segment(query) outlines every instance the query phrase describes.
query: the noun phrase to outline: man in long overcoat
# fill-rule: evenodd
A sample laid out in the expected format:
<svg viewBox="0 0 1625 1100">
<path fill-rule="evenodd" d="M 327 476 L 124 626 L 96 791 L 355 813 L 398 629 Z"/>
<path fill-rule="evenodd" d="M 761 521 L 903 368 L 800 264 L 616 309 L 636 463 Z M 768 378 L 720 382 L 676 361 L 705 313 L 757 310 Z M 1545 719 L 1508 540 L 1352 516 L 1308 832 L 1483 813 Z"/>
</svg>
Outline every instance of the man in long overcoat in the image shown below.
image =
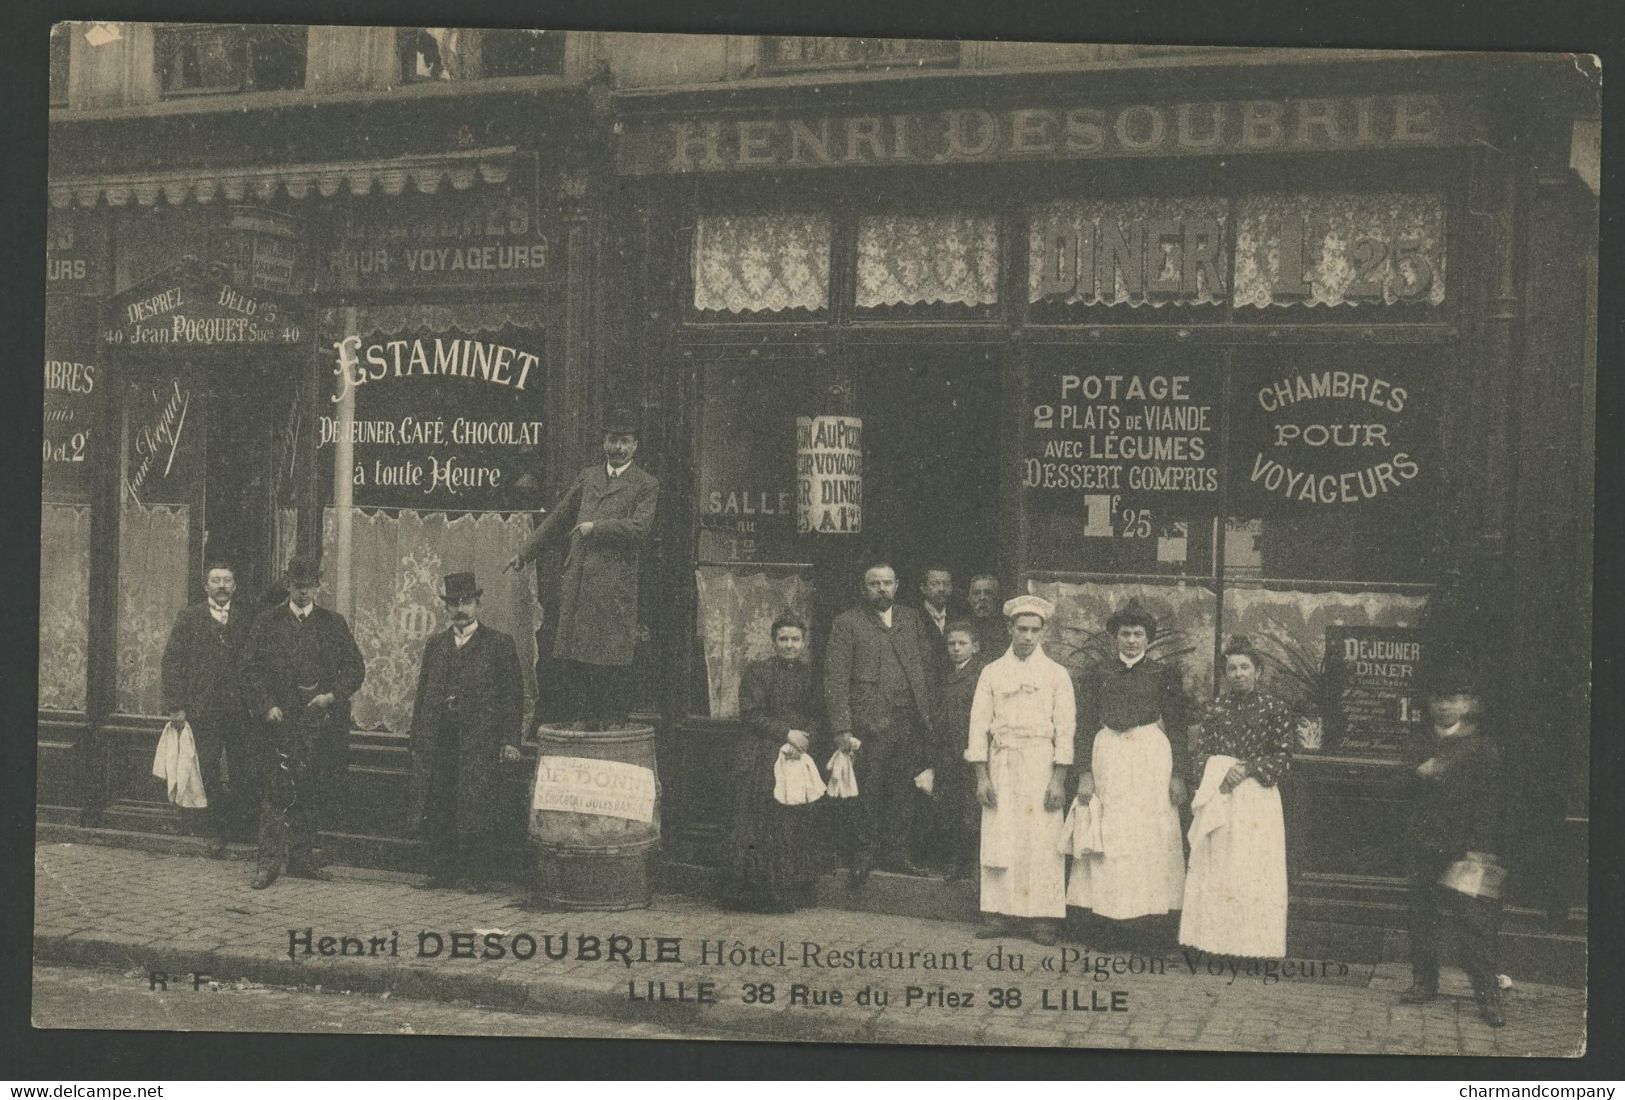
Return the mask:
<svg viewBox="0 0 1625 1100">
<path fill-rule="evenodd" d="M 234 568 L 223 562 L 210 562 L 204 576 L 205 601 L 187 606 L 178 616 L 166 643 L 161 662 L 161 684 L 165 710 L 173 723 L 191 725 L 208 807 L 203 813 L 211 839 L 210 856 L 223 858 L 227 839 L 235 833 L 246 839 L 258 801 L 255 743 L 243 680 L 242 660 L 253 621 L 252 609 L 233 605 L 236 584 Z"/>
<path fill-rule="evenodd" d="M 897 586 L 895 571 L 888 563 L 877 563 L 864 572 L 864 605 L 845 610 L 834 619 L 826 652 L 824 689 L 827 719 L 838 750 L 851 752 L 857 784 L 857 848 L 848 875 L 853 887 L 862 886 L 878 859 L 885 868 L 922 874 L 908 857 L 917 776 L 931 765 L 931 718 L 925 630 L 917 610 L 894 603 Z"/>
<path fill-rule="evenodd" d="M 253 889 L 265 889 L 284 871 L 300 877 L 326 880 L 332 876 L 316 863 L 313 849 L 317 827 L 329 811 L 344 770 L 351 722 L 350 700 L 365 680 L 365 663 L 344 617 L 314 603 L 321 579 L 316 561 L 297 555 L 286 566 L 287 601 L 260 614 L 250 635 L 243 663 L 250 707 L 261 725 L 263 767 L 266 773 L 261 804 L 258 864 Z"/>
<path fill-rule="evenodd" d="M 472 572 L 446 575 L 444 597 L 450 622 L 447 629 L 430 637 L 422 657 L 410 732 L 415 794 L 414 818 L 426 846 L 430 886 L 446 886 L 461 880 L 476 888 L 488 877 L 501 805 L 500 764 L 518 761 L 523 705 L 521 669 L 513 637 L 478 621 L 481 591 Z"/>
<path fill-rule="evenodd" d="M 553 656 L 570 663 L 571 679 L 578 689 L 577 716 L 595 729 L 624 723 L 630 707 L 628 671 L 633 659 L 638 630 L 638 556 L 653 531 L 659 484 L 654 477 L 632 464 L 638 447 L 637 426 L 629 410 L 616 410 L 604 425 L 603 461 L 584 468 L 563 498 L 508 563 L 508 570 L 518 569 L 554 543 L 568 543 L 560 587 L 560 601 Z"/>
</svg>

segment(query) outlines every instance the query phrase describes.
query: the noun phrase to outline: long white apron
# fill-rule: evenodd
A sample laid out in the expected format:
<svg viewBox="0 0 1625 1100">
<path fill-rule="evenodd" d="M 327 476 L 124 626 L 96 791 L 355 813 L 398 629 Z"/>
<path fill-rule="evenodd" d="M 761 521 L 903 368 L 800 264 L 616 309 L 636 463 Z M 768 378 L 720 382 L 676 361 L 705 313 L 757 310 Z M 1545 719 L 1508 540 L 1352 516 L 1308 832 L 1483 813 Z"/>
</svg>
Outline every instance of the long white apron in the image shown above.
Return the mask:
<svg viewBox="0 0 1625 1100">
<path fill-rule="evenodd" d="M 1196 796 L 1200 805 L 1191 830 L 1192 847 L 1179 933 L 1179 943 L 1214 954 L 1259 958 L 1279 958 L 1285 954 L 1288 899 L 1283 814 L 1279 789 L 1248 778 L 1226 795 L 1212 789 L 1204 803 L 1202 788 Z M 1201 788 L 1215 787 L 1235 759 L 1217 755 L 1208 761 Z M 1214 812 L 1210 821 L 1203 823 L 1209 809 Z"/>
<path fill-rule="evenodd" d="M 1044 795 L 1053 773 L 1055 752 L 1051 735 L 1023 736 L 1016 732 L 995 733 L 989 757 L 989 773 L 997 805 L 982 810 L 980 909 L 987 912 L 1019 917 L 1063 918 L 1066 905 L 1065 858 L 1058 849 L 1064 814 L 1044 809 Z"/>
<path fill-rule="evenodd" d="M 1091 767 L 1101 814 L 1101 838 L 1104 852 L 1073 859 L 1066 902 L 1110 919 L 1123 920 L 1175 910 L 1182 904 L 1185 866 L 1178 812 L 1168 796 L 1173 763 L 1168 740 L 1160 728 L 1152 723 L 1121 732 L 1103 728 L 1095 734 Z"/>
</svg>

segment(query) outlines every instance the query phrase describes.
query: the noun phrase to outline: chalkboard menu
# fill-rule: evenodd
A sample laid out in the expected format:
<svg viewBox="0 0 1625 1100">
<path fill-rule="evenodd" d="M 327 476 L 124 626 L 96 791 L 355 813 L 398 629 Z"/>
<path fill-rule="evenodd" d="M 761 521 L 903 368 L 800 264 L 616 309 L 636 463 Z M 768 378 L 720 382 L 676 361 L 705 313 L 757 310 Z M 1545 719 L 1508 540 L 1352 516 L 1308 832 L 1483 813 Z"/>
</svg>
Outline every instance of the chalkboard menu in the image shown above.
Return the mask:
<svg viewBox="0 0 1625 1100">
<path fill-rule="evenodd" d="M 381 333 L 348 337 L 328 346 L 334 380 L 333 400 L 323 399 L 316 428 L 320 464 L 332 463 L 338 438 L 347 435 L 353 447 L 352 492 L 355 505 L 441 511 L 529 511 L 550 503 L 539 498 L 544 430 L 544 333 L 507 326 L 498 331 L 469 334 L 458 330 Z M 347 424 L 339 418 L 338 399 L 347 389 L 354 395 L 354 416 Z M 324 493 L 331 494 L 331 479 L 323 478 Z"/>
<path fill-rule="evenodd" d="M 1325 749 L 1334 752 L 1385 757 L 1406 756 L 1423 723 L 1425 708 L 1418 689 L 1417 673 L 1422 661 L 1424 644 L 1417 629 L 1408 627 L 1332 626 L 1326 629 L 1326 670 L 1335 704 L 1325 718 Z"/>
</svg>

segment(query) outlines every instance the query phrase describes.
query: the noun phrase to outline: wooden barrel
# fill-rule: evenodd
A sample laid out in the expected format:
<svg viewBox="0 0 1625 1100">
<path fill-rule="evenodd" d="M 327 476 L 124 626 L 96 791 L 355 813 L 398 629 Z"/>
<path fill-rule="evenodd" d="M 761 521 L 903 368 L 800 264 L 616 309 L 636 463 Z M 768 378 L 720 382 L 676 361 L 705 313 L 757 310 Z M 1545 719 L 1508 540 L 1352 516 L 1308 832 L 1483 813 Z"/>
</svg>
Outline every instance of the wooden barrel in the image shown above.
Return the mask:
<svg viewBox="0 0 1625 1100">
<path fill-rule="evenodd" d="M 641 724 L 599 732 L 545 724 L 539 727 L 539 754 L 532 786 L 529 832 L 536 849 L 535 881 L 530 900 L 538 909 L 619 910 L 647 907 L 650 898 L 649 860 L 660 839 L 659 797 L 653 727 Z"/>
</svg>

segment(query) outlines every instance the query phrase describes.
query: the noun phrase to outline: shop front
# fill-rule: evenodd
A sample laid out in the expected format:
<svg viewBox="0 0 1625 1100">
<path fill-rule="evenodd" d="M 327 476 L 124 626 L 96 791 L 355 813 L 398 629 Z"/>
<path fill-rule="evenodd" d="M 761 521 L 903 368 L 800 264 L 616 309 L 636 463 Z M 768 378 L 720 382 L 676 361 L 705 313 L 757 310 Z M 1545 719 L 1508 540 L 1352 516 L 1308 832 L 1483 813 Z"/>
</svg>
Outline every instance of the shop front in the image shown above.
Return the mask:
<svg viewBox="0 0 1625 1100">
<path fill-rule="evenodd" d="M 1150 607 L 1161 625 L 1152 652 L 1180 664 L 1192 704 L 1214 696 L 1217 653 L 1226 637 L 1249 634 L 1268 657 L 1267 685 L 1299 714 L 1294 774 L 1286 789 L 1292 886 L 1299 931 L 1353 928 L 1361 952 L 1382 952 L 1384 927 L 1401 927 L 1405 764 L 1424 728 L 1422 682 L 1432 668 L 1470 668 L 1509 717 L 1520 713 L 1503 636 L 1528 614 L 1509 581 L 1521 483 L 1509 452 L 1529 409 L 1518 389 L 1529 258 L 1526 219 L 1550 197 L 1489 143 L 1516 140 L 1492 99 L 1442 73 L 1434 84 L 1371 69 L 1354 74 L 1199 75 L 1178 98 L 1133 74 L 977 87 L 964 80 L 917 81 L 906 98 L 873 87 L 841 89 L 815 113 L 770 91 L 727 99 L 623 96 L 622 184 L 649 247 L 645 344 L 662 367 L 661 407 L 687 430 L 667 454 L 668 521 L 659 569 L 673 608 L 665 655 L 667 851 L 675 860 L 715 864 L 727 829 L 724 779 L 743 663 L 769 654 L 768 623 L 787 607 L 808 616 L 816 655 L 834 614 L 854 601 L 863 562 L 891 560 L 908 603 L 928 565 L 951 569 L 961 598 L 975 573 L 1058 604 L 1046 648 L 1079 674 L 1111 655 L 1104 620 L 1131 597 Z M 1509 753 L 1544 791 L 1527 867 L 1559 850 L 1581 879 L 1530 870 L 1519 904 L 1547 915 L 1581 903 L 1585 846 L 1574 847 L 1575 776 L 1584 776 L 1585 713 L 1564 713 L 1571 725 L 1537 745 L 1508 721 Z"/>
</svg>

